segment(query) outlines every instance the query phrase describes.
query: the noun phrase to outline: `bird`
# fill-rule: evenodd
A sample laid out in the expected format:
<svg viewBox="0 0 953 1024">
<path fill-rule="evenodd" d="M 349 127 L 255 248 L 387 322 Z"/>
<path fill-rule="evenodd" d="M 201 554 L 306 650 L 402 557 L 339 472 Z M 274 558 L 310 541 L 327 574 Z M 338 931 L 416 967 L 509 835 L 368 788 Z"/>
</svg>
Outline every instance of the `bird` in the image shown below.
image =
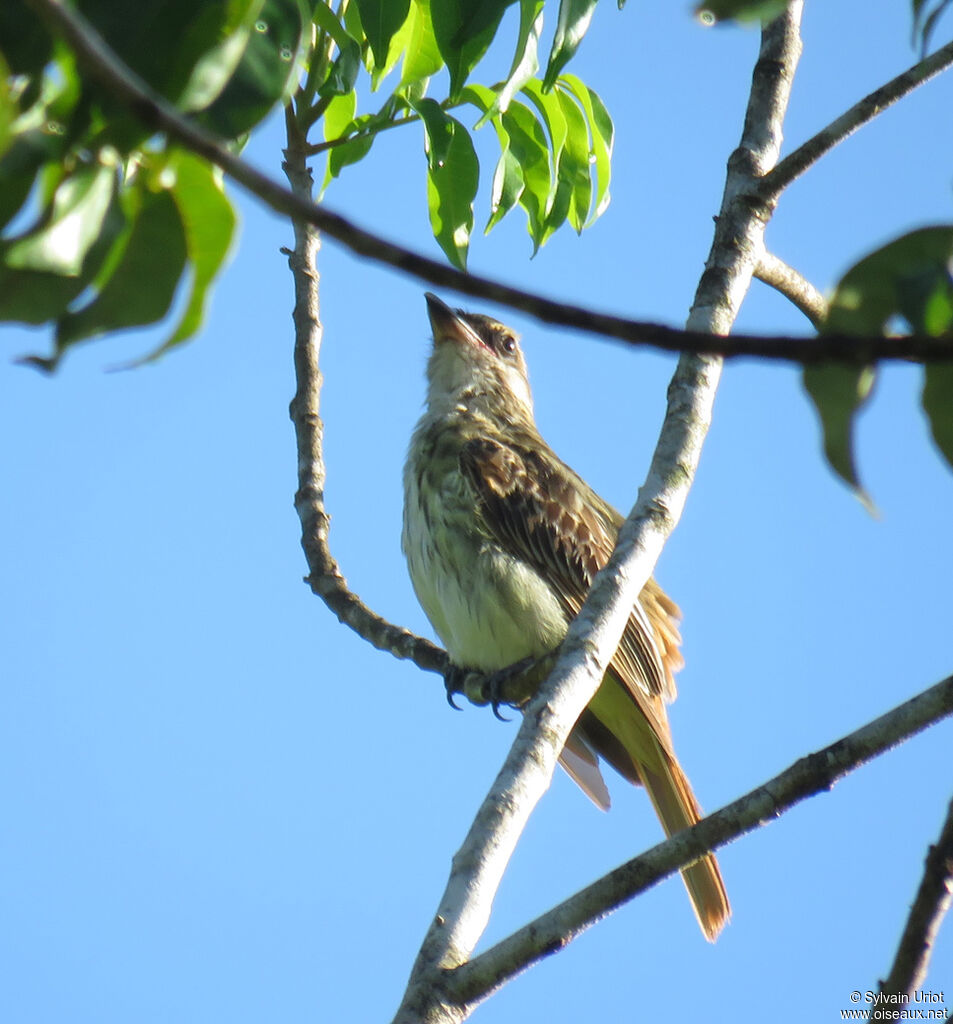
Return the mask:
<svg viewBox="0 0 953 1024">
<path fill-rule="evenodd" d="M 586 597 L 593 579 L 612 553 L 623 517 L 555 454 L 537 430 L 526 363 L 517 333 L 489 316 L 452 309 L 429 291 L 426 297 L 434 344 L 427 365 L 427 405 L 412 435 L 405 464 L 402 545 L 415 594 L 456 669 L 492 674 L 526 658 L 541 657 L 558 647 Z M 559 759 L 569 775 L 597 806 L 607 811 L 611 799 L 599 765 L 604 761 L 632 784 L 644 786 L 667 836 L 697 823 L 702 812 L 674 751 L 665 705 L 676 697 L 674 674 L 682 665 L 679 608 L 651 578 L 633 607 L 620 644 L 597 691 L 572 730 Z M 681 872 L 704 937 L 713 942 L 730 916 L 730 906 L 717 859 L 710 853 Z"/>
</svg>

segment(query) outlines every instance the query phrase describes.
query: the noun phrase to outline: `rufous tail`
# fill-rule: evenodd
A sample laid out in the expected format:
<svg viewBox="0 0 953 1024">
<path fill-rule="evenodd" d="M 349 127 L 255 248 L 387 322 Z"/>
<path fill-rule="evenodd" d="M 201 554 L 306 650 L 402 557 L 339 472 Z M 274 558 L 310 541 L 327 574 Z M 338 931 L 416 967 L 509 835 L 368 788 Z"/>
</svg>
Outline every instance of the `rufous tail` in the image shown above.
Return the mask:
<svg viewBox="0 0 953 1024">
<path fill-rule="evenodd" d="M 653 804 L 667 836 L 697 823 L 702 814 L 688 780 L 677 761 L 660 750 L 660 761 L 650 767 L 638 762 L 638 773 Z M 725 887 L 716 858 L 710 854 L 681 872 L 695 913 L 706 939 L 711 942 L 715 940 L 730 916 L 731 911 Z"/>
</svg>

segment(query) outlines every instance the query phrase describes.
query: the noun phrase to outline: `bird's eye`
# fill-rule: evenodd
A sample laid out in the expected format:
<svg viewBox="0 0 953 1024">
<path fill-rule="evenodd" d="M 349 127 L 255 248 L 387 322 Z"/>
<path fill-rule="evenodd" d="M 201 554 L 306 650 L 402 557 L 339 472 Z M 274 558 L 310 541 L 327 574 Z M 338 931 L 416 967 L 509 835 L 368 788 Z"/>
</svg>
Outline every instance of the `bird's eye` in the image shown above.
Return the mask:
<svg viewBox="0 0 953 1024">
<path fill-rule="evenodd" d="M 512 335 L 508 334 L 503 336 L 502 341 L 502 348 L 506 353 L 511 354 L 515 352 L 517 347 L 517 343 L 515 337 Z"/>
</svg>

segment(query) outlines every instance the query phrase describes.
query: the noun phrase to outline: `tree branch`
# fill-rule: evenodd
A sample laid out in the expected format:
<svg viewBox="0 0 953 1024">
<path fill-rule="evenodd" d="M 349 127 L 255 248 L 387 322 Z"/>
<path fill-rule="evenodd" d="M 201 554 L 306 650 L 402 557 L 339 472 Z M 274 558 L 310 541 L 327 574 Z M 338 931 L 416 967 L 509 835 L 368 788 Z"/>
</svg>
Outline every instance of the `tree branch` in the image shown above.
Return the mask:
<svg viewBox="0 0 953 1024">
<path fill-rule="evenodd" d="M 925 861 L 923 877 L 913 904 L 888 978 L 880 983 L 880 993 L 884 995 L 913 994 L 925 980 L 936 935 L 953 898 L 953 800 L 950 801 L 945 821 L 936 844 L 929 847 Z"/>
<path fill-rule="evenodd" d="M 324 507 L 325 469 L 323 454 L 323 425 L 319 415 L 322 377 L 318 364 L 323 330 L 320 322 L 319 281 L 316 262 L 321 241 L 317 229 L 300 219 L 293 219 L 295 246 L 289 257 L 295 288 L 294 324 L 295 328 L 294 362 L 298 389 L 289 409 L 297 438 L 299 485 L 294 501 L 302 526 L 302 543 L 309 569 L 308 583 L 339 619 L 376 647 L 387 650 L 397 657 L 411 659 L 421 668 L 443 672 L 447 661 L 445 653 L 430 642 L 392 624 L 373 612 L 350 590 L 328 545 L 330 519 Z M 283 168 L 295 194 L 310 202 L 313 182 L 304 153 L 304 139 L 291 109 L 286 107 L 287 146 Z"/>
<path fill-rule="evenodd" d="M 764 251 L 753 274 L 757 279 L 774 288 L 792 302 L 810 321 L 815 328 L 819 328 L 827 316 L 827 302 L 819 291 L 805 278 L 794 269 L 772 253 Z"/>
<path fill-rule="evenodd" d="M 649 346 L 666 351 L 721 355 L 727 358 L 752 357 L 806 364 L 834 360 L 866 365 L 888 360 L 953 361 L 953 338 L 827 335 L 820 337 L 737 335 L 728 338 L 693 329 L 685 330 L 601 313 L 510 287 L 488 278 L 467 274 L 368 232 L 342 217 L 285 188 L 228 151 L 220 142 L 191 122 L 129 70 L 80 14 L 64 5 L 62 0 L 27 0 L 64 37 L 91 74 L 98 79 L 147 126 L 165 135 L 224 170 L 233 180 L 277 212 L 312 225 L 360 255 L 437 286 L 521 310 L 543 322 L 559 324 L 634 345 Z"/>
<path fill-rule="evenodd" d="M 685 830 L 617 868 L 449 974 L 447 989 L 463 1006 L 480 1000 L 542 958 L 556 952 L 606 916 L 673 873 L 757 827 L 768 824 L 796 804 L 830 788 L 843 777 L 907 739 L 953 713 L 953 675 L 813 755 L 795 761 L 788 769 Z M 949 905 L 953 851 L 953 805 L 938 846 L 930 850 L 923 882 L 931 891 L 922 910 L 935 924 L 933 935 L 945 908 L 936 914 L 943 893 Z M 929 923 L 918 918 L 913 942 L 918 954 Z M 918 984 L 923 974 L 916 975 L 916 983 L 908 981 L 915 976 L 904 971 L 902 984 Z M 918 894 L 911 921 L 921 902 Z"/>
<path fill-rule="evenodd" d="M 405 997 L 395 1019 L 398 1024 L 446 1024 L 462 1020 L 470 1010 L 455 1003 L 446 988 L 446 971 L 466 962 L 485 927 L 504 869 L 532 810 L 548 786 L 565 740 L 599 685 L 620 640 L 632 608 L 682 510 L 698 464 L 722 363 L 713 357 L 682 356 L 669 387 L 668 409 L 649 473 L 606 567 L 598 573 L 583 607 L 570 626 L 552 674 L 527 705 L 520 730 L 506 760 L 452 864 L 451 875 L 436 914 L 416 960 Z M 798 31 L 802 3 L 795 0 L 784 14 L 764 29 L 740 146 L 729 165 L 729 172 L 712 248 L 688 322 L 698 331 L 728 331 L 752 276 L 769 210 L 754 209 L 745 200 L 753 175 L 759 175 L 776 159 L 781 137 L 780 128 L 800 47 Z"/>
<path fill-rule="evenodd" d="M 947 339 L 822 338 L 710 337 L 729 329 L 761 253 L 762 233 L 777 193 L 838 140 L 828 141 L 800 167 L 790 163 L 786 174 L 763 177 L 764 207 L 748 210 L 745 232 L 736 233 L 737 218 L 745 216 L 738 200 L 774 160 L 797 52 L 800 0 L 765 30 L 742 146 L 734 156 L 712 252 L 685 331 L 599 314 L 469 275 L 384 240 L 315 205 L 300 139 L 290 139 L 286 171 L 293 187 L 289 191 L 234 156 L 134 76 L 81 17 L 58 0 L 28 0 L 68 40 L 85 64 L 145 123 L 211 161 L 277 211 L 296 219 L 294 251 L 297 393 L 291 407 L 299 444 L 301 490 L 296 497 L 313 586 L 340 618 L 378 645 L 433 663 L 423 666 L 440 670 L 445 656 L 439 649 L 371 613 L 349 590 L 327 546 L 328 519 L 323 503 L 322 425 L 318 413 L 320 378 L 317 356 L 321 340 L 314 261 L 319 245 L 318 228 L 356 252 L 438 285 L 518 308 L 542 319 L 672 351 L 692 348 L 701 355 L 681 359 L 670 389 L 668 414 L 648 478 L 621 533 L 617 550 L 572 626 L 553 677 L 530 704 L 517 742 L 454 865 L 444 902 L 424 945 L 400 1019 L 459 1020 L 461 1007 L 447 1007 L 446 970 L 468 956 L 485 925 L 489 904 L 519 831 L 551 778 L 558 750 L 604 672 L 632 606 L 684 504 L 708 424 L 721 362 L 711 354 L 754 355 L 803 363 L 833 358 L 864 362 L 888 358 L 952 359 L 953 343 Z M 722 842 L 720 815 L 740 815 L 739 801 L 644 855 L 647 859 L 668 845 L 684 844 L 667 872 L 676 870 Z M 754 795 L 750 827 L 787 805 L 780 776 Z M 789 768 L 790 773 L 821 758 L 816 772 L 831 783 L 845 771 L 832 747 Z M 791 781 L 794 803 L 810 793 L 796 789 L 807 768 Z M 840 134 L 841 139 L 880 110 L 874 109 Z M 953 709 L 950 693 L 944 690 L 942 715 Z M 929 691 L 896 711 L 900 712 L 935 692 Z M 645 873 L 639 857 L 626 867 Z M 530 741 L 534 732 L 545 737 L 534 749 Z"/>
<path fill-rule="evenodd" d="M 765 176 L 760 185 L 760 193 L 765 199 L 776 198 L 789 185 L 832 148 L 900 99 L 944 70 L 953 62 L 953 40 L 887 83 L 866 96 L 779 162 L 775 168 Z"/>
<path fill-rule="evenodd" d="M 530 965 L 565 946 L 599 920 L 670 875 L 712 851 L 762 825 L 766 825 L 804 799 L 830 788 L 847 774 L 953 712 L 953 675 L 826 748 L 802 758 L 772 779 L 667 840 L 617 868 L 475 958 L 448 973 L 447 991 L 463 1006 L 478 1002 Z M 931 849 L 926 872 L 904 938 L 913 931 L 912 953 L 928 957 L 930 941 L 949 902 L 953 856 L 953 803 L 938 845 Z M 922 977 L 905 958 L 900 985 L 916 987 Z M 921 906 L 921 896 L 925 887 L 930 891 Z"/>
</svg>

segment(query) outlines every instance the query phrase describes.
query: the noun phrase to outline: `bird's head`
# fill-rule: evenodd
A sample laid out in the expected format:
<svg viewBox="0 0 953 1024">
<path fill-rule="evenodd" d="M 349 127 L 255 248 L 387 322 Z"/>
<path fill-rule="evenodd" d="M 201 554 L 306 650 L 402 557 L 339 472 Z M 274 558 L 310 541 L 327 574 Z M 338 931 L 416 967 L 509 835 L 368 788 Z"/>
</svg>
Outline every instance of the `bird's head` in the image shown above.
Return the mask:
<svg viewBox="0 0 953 1024">
<path fill-rule="evenodd" d="M 473 403 L 490 415 L 527 417 L 532 422 L 532 400 L 526 364 L 517 335 L 513 330 L 487 316 L 452 309 L 428 291 L 426 296 L 433 333 L 434 348 L 428 364 L 429 400 L 431 408 L 444 404 Z"/>
</svg>

